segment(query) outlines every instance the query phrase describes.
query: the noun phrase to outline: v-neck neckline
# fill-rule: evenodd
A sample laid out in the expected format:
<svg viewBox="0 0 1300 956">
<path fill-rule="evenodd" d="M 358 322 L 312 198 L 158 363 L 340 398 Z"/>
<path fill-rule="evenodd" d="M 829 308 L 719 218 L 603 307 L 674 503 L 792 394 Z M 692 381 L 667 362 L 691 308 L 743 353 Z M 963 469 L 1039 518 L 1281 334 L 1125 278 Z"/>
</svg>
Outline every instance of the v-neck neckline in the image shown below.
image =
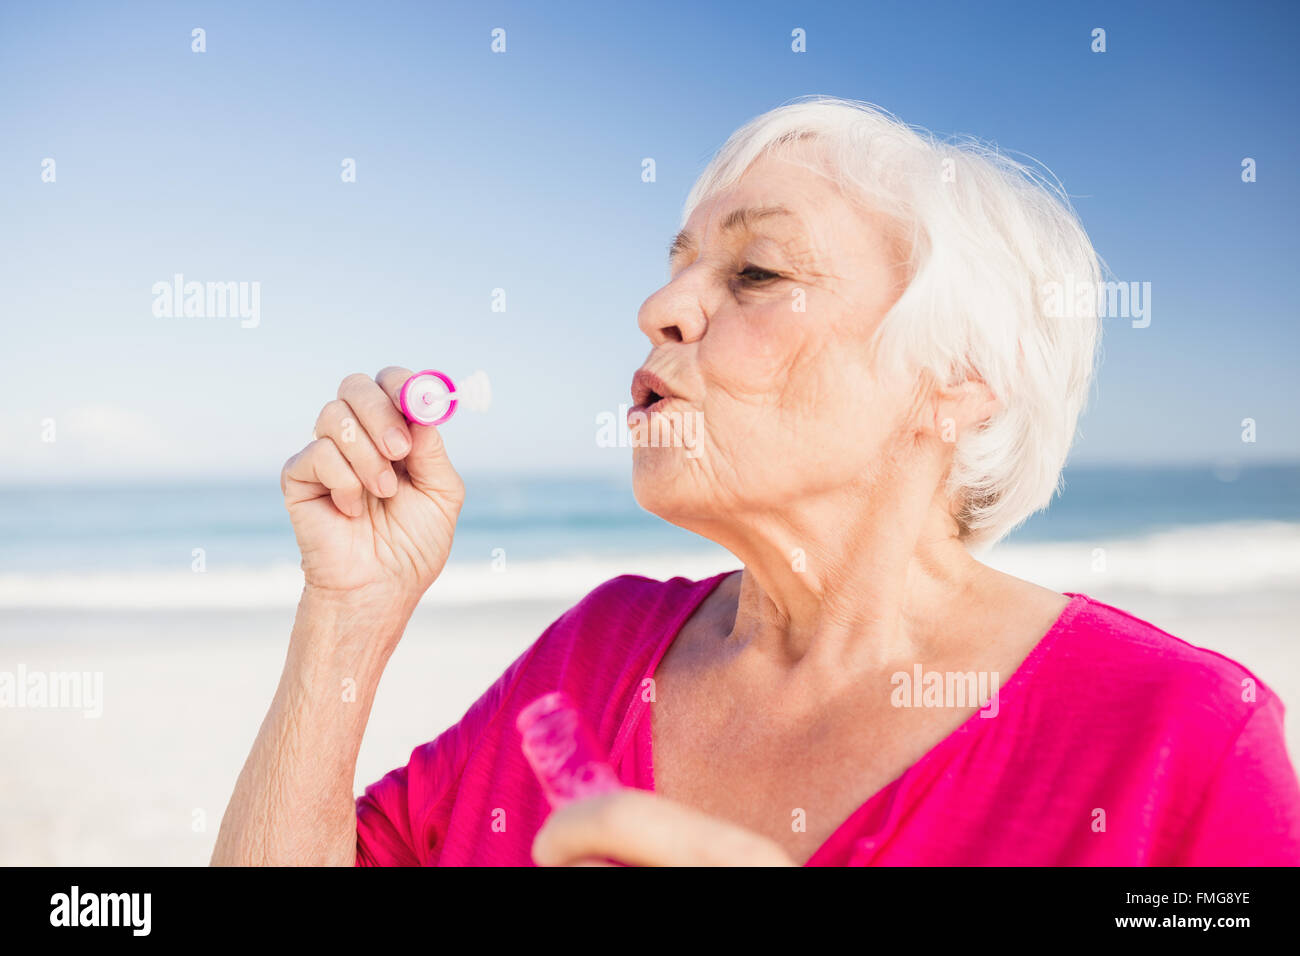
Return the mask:
<svg viewBox="0 0 1300 956">
<path fill-rule="evenodd" d="M 806 866 L 821 865 L 821 858 L 839 850 L 846 839 L 845 834 L 873 816 L 881 821 L 872 832 L 855 841 L 874 845 L 884 838 L 895 820 L 899 794 L 918 773 L 987 720 L 980 717 L 982 707 L 935 744 L 898 776 L 875 792 L 846 817 L 802 865 Z M 1007 694 L 1011 693 L 1013 702 L 1055 643 L 1089 599 L 1085 594 L 1063 592 L 1070 600 L 1047 631 L 1038 641 L 998 691 L 999 709 L 1005 709 L 1008 703 Z M 646 701 L 640 693 L 634 695 L 613 749 L 617 760 L 636 734 L 644 748 L 645 764 L 641 769 L 651 792 L 655 792 L 653 721 Z M 654 679 L 663 657 L 679 636 L 686 623 L 727 577 L 739 572 L 733 570 L 720 573 L 700 583 L 699 592 L 672 618 L 649 661 L 638 687 L 654 686 Z M 638 748 L 634 748 L 633 759 L 639 759 Z"/>
</svg>

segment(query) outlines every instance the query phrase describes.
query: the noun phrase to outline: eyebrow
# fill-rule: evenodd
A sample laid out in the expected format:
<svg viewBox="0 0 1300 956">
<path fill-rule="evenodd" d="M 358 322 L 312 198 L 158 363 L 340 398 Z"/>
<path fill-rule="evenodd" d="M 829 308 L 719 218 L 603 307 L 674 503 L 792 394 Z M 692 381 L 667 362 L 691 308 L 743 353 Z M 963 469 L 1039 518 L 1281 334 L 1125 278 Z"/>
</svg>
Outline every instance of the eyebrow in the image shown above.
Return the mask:
<svg viewBox="0 0 1300 956">
<path fill-rule="evenodd" d="M 794 217 L 795 213 L 783 206 L 773 205 L 760 207 L 747 207 L 734 210 L 722 220 L 720 227 L 723 232 L 730 232 L 738 229 L 751 230 L 759 220 L 779 216 Z M 682 230 L 674 237 L 669 246 L 668 257 L 670 262 L 679 255 L 694 248 L 695 240 L 686 230 Z"/>
</svg>

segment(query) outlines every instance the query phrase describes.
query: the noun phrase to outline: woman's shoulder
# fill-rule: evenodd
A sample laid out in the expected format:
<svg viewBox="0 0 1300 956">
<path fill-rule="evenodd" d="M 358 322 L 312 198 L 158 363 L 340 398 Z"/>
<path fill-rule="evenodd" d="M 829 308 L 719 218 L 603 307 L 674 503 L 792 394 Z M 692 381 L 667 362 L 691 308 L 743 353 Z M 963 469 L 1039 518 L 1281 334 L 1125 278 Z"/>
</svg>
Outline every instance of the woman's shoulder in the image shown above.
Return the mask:
<svg viewBox="0 0 1300 956">
<path fill-rule="evenodd" d="M 632 693 L 679 618 L 683 620 L 724 575 L 698 580 L 678 576 L 664 581 L 627 573 L 601 583 L 553 621 L 472 704 L 461 721 L 436 739 L 419 747 L 411 757 L 427 764 L 437 756 L 460 768 L 471 750 L 506 741 L 515 748 L 514 721 L 519 711 L 542 694 L 565 690 L 592 724 L 609 736 L 616 729 Z"/>
<path fill-rule="evenodd" d="M 643 666 L 646 658 L 654 656 L 730 571 L 706 578 L 696 579 L 679 576 L 661 580 L 638 574 L 618 575 L 592 589 L 549 626 L 534 646 L 534 667 L 585 673 L 599 685 L 608 682 L 621 672 Z"/>
<path fill-rule="evenodd" d="M 1273 691 L 1249 668 L 1222 653 L 1195 645 L 1134 614 L 1083 594 L 1071 594 L 1072 600 L 1055 657 L 1058 676 L 1096 704 L 1119 714 L 1136 710 L 1149 717 L 1161 714 L 1181 720 L 1189 730 L 1236 729 L 1263 705 L 1282 713 L 1283 706 Z"/>
<path fill-rule="evenodd" d="M 684 576 L 674 576 L 664 580 L 640 574 L 629 573 L 616 576 L 596 586 L 574 605 L 572 611 L 578 614 L 600 614 L 621 609 L 650 613 L 657 610 L 671 613 L 674 609 L 711 590 L 721 579 L 734 572 L 726 571 L 708 577 L 696 579 Z"/>
</svg>

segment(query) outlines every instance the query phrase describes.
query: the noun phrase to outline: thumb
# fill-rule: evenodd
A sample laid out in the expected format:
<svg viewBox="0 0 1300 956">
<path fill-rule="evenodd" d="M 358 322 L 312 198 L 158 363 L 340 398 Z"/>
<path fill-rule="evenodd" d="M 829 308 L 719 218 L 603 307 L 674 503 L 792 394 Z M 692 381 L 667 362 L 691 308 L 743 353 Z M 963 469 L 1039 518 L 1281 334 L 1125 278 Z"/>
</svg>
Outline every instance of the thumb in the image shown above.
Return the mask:
<svg viewBox="0 0 1300 956">
<path fill-rule="evenodd" d="M 407 475 L 416 489 L 426 494 L 447 498 L 458 503 L 463 500 L 463 483 L 449 460 L 444 442 L 437 426 L 420 424 L 412 422 L 408 425 L 412 443 L 411 448 L 403 462 Z M 400 394 L 403 386 L 413 373 L 408 368 L 391 366 L 380 371 L 375 380 L 401 411 Z"/>
<path fill-rule="evenodd" d="M 463 495 L 463 483 L 451 463 L 441 434 L 437 426 L 411 424 L 412 447 L 404 461 L 407 473 L 413 485 L 422 492 L 459 500 Z"/>
</svg>

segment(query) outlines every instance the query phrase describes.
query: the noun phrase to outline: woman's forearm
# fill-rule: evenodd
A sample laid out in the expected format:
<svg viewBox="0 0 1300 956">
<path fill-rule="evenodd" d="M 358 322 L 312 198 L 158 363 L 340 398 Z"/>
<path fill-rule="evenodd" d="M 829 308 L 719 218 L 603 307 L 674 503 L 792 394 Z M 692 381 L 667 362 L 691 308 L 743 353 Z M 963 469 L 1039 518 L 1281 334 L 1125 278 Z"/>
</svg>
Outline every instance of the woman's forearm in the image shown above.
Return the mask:
<svg viewBox="0 0 1300 956">
<path fill-rule="evenodd" d="M 403 631 L 409 612 L 378 602 L 357 602 L 306 591 L 300 602 L 281 679 L 271 705 L 236 784 L 215 845 L 211 865 L 354 865 L 356 830 L 353 782 L 357 757 L 375 693 L 384 668 Z"/>
</svg>

